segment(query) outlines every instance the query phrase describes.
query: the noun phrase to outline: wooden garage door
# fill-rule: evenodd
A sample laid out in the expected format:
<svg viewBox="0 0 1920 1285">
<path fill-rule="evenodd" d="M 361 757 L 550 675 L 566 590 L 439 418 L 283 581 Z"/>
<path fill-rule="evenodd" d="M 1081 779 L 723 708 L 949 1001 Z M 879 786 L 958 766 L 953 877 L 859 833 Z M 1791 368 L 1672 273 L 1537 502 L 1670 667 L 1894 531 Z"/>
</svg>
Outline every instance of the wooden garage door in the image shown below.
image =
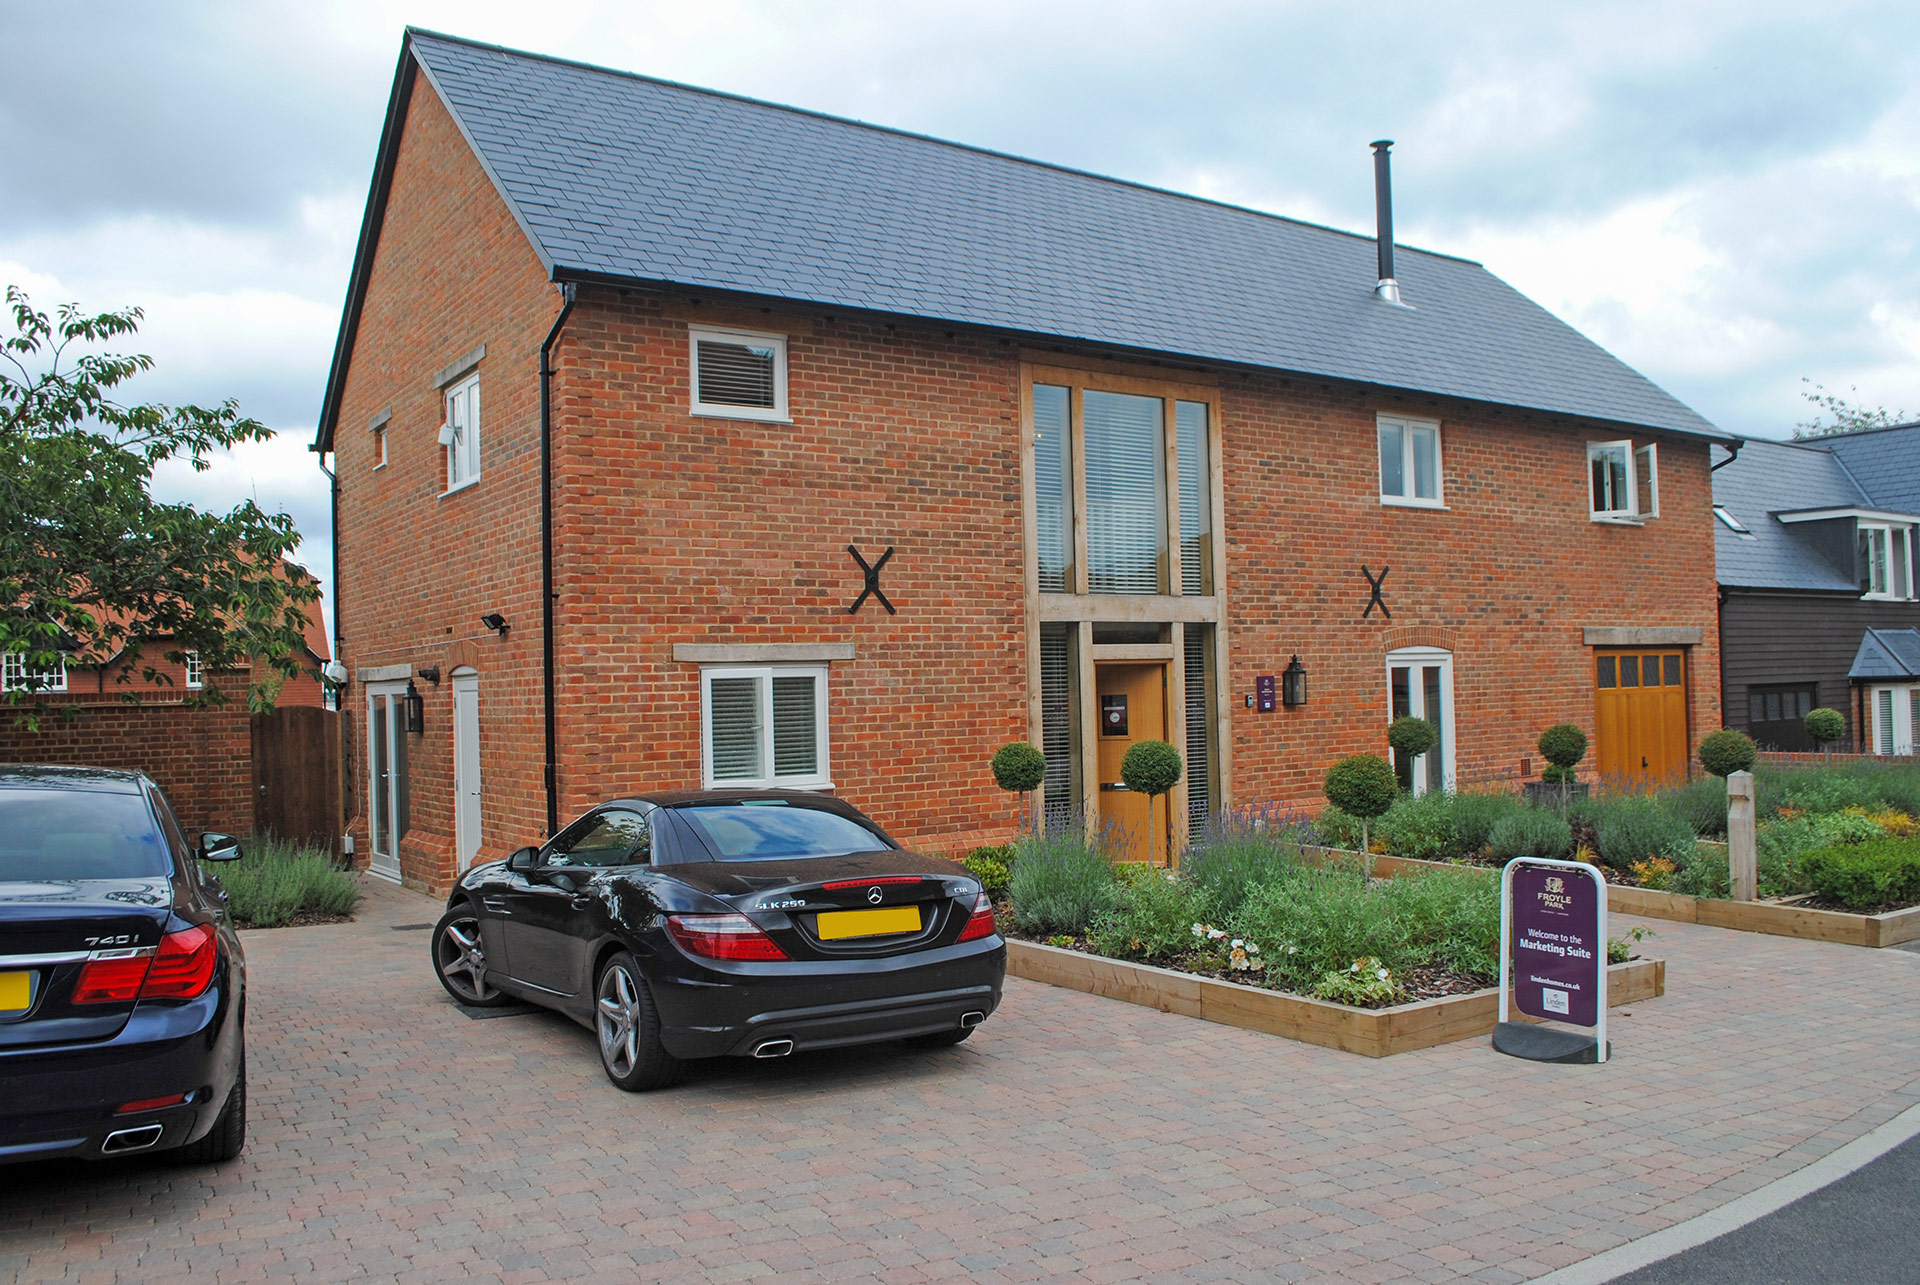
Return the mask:
<svg viewBox="0 0 1920 1285">
<path fill-rule="evenodd" d="M 1596 654 L 1596 763 L 1602 779 L 1615 786 L 1644 787 L 1683 781 L 1689 775 L 1685 653 L 1675 650 L 1602 651 Z"/>
</svg>

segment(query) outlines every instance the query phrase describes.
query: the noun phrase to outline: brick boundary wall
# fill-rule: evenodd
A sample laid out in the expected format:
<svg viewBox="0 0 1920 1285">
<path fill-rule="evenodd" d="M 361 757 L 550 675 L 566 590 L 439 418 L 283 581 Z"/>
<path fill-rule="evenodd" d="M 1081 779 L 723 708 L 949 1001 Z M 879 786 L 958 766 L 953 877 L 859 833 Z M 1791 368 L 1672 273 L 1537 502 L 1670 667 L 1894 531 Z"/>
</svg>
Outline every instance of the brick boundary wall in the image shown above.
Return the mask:
<svg viewBox="0 0 1920 1285">
<path fill-rule="evenodd" d="M 143 771 L 161 786 L 188 830 L 208 829 L 244 835 L 253 829 L 253 773 L 249 713 L 244 700 L 231 700 L 217 708 L 185 709 L 178 702 L 74 706 L 44 709 L 37 732 L 18 725 L 16 711 L 0 711 L 0 762 L 90 766 Z"/>
<path fill-rule="evenodd" d="M 1910 765 L 1920 763 L 1920 756 L 1884 756 L 1848 751 L 1836 751 L 1829 754 L 1813 751 L 1794 752 L 1782 751 L 1759 751 L 1757 761 L 1762 764 L 1776 766 L 1794 766 L 1867 762 Z"/>
</svg>

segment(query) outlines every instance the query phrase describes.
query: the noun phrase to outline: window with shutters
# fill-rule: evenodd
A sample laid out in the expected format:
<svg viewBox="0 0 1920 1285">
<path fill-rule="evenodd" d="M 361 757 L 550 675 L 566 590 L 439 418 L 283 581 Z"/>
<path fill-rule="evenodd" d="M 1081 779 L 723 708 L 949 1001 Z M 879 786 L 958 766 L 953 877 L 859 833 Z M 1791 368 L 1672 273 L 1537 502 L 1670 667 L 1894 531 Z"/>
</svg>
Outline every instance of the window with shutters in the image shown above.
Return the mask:
<svg viewBox="0 0 1920 1285">
<path fill-rule="evenodd" d="M 786 422 L 789 418 L 787 388 L 787 338 L 782 335 L 690 327 L 691 413 L 699 415 Z"/>
<path fill-rule="evenodd" d="M 703 782 L 709 788 L 774 786 L 807 789 L 830 788 L 827 724 L 827 669 L 823 666 L 705 667 L 701 673 Z"/>
</svg>

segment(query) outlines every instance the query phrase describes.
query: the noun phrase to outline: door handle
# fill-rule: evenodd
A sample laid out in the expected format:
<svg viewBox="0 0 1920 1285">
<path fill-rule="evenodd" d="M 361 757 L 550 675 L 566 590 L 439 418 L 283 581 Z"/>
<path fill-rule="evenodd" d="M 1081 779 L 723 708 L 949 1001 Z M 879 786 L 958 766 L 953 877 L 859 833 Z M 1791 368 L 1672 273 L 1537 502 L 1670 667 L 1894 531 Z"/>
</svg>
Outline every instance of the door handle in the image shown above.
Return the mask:
<svg viewBox="0 0 1920 1285">
<path fill-rule="evenodd" d="M 1643 770 L 1647 769 L 1649 766 L 1648 760 L 1644 755 L 1642 758 L 1642 766 Z"/>
</svg>

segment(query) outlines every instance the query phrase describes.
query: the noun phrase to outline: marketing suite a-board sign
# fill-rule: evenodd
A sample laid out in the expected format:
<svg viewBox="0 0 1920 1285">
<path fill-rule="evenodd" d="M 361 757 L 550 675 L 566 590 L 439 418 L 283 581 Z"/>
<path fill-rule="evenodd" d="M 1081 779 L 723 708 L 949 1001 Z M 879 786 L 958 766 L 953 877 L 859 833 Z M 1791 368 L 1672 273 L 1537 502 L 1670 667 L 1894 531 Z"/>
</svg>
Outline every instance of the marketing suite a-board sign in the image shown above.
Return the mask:
<svg viewBox="0 0 1920 1285">
<path fill-rule="evenodd" d="M 1502 1051 L 1543 1060 L 1606 1061 L 1606 888 L 1602 874 L 1588 863 L 1524 858 L 1509 863 L 1503 873 L 1499 1030 L 1493 1043 Z M 1535 1019 L 1594 1029 L 1593 1040 L 1562 1031 L 1557 1041 L 1544 1028 L 1518 1029 L 1508 1023 L 1508 997 L 1521 1012 Z"/>
</svg>

